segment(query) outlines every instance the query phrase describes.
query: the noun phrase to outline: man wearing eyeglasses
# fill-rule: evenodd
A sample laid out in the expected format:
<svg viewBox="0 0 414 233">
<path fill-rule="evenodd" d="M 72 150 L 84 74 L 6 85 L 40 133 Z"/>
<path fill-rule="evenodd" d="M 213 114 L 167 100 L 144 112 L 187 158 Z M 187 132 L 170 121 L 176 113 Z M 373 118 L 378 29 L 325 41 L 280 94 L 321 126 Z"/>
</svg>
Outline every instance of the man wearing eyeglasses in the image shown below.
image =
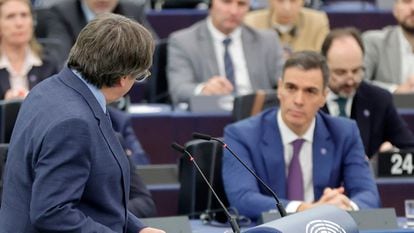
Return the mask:
<svg viewBox="0 0 414 233">
<path fill-rule="evenodd" d="M 356 121 L 362 137 L 366 155 L 370 158 L 376 153 L 381 150 L 391 149 L 393 146 L 401 148 L 408 147 L 414 147 L 414 136 L 397 112 L 393 102 L 391 94 L 385 90 L 368 83 L 362 80 L 364 75 L 364 49 L 362 41 L 358 31 L 353 28 L 345 28 L 331 31 L 326 38 L 322 46 L 322 54 L 326 57 L 330 72 L 330 78 L 328 86 L 330 90 L 324 110 L 332 115 L 352 118 Z"/>
</svg>

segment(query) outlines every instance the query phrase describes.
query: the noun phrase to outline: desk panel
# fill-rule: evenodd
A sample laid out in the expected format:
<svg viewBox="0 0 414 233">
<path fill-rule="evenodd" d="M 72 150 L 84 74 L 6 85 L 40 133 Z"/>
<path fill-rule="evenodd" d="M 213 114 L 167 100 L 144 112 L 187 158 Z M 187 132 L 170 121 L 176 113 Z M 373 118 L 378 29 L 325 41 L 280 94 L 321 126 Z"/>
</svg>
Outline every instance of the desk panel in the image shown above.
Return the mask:
<svg viewBox="0 0 414 233">
<path fill-rule="evenodd" d="M 404 205 L 404 200 L 409 199 L 414 199 L 414 180 L 409 178 L 377 178 L 376 181 L 380 195 L 382 203 L 382 208 L 395 208 L 397 216 L 405 216 Z M 178 214 L 178 200 L 179 190 L 180 186 L 179 183 L 170 183 L 166 184 L 149 185 L 147 186 L 153 195 L 154 200 L 156 204 L 159 216 L 173 216 Z"/>
<path fill-rule="evenodd" d="M 146 152 L 148 153 L 153 164 L 176 163 L 179 156 L 179 154 L 171 149 L 170 144 L 175 141 L 181 144 L 183 144 L 190 140 L 193 132 L 198 132 L 212 135 L 220 138 L 223 134 L 223 130 L 226 125 L 232 122 L 232 117 L 230 113 L 204 114 L 185 112 L 168 111 L 157 113 L 131 114 L 133 127 L 137 136 Z M 412 132 L 414 132 L 414 109 L 403 109 L 398 112 L 407 123 Z"/>
<path fill-rule="evenodd" d="M 397 216 L 405 216 L 404 201 L 407 199 L 414 199 L 414 178 L 377 178 L 376 180 L 381 199 L 383 207 L 386 208 L 395 208 Z"/>
<path fill-rule="evenodd" d="M 151 163 L 156 164 L 161 164 L 176 163 L 180 155 L 171 149 L 171 143 L 176 142 L 180 144 L 184 144 L 191 139 L 193 132 L 199 132 L 218 137 L 222 137 L 224 127 L 232 121 L 231 113 L 203 114 L 199 114 L 187 112 L 181 112 L 169 111 L 171 112 L 166 112 L 146 114 L 132 114 L 132 124 L 136 134 L 144 149 L 150 156 Z"/>
</svg>

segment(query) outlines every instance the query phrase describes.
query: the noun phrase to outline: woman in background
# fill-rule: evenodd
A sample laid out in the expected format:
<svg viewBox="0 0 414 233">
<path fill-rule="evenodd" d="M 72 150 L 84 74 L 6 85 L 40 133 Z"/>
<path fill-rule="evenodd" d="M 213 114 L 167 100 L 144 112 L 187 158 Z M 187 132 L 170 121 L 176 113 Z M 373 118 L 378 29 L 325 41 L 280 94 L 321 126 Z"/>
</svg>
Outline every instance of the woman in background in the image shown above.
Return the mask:
<svg viewBox="0 0 414 233">
<path fill-rule="evenodd" d="M 10 100 L 11 99 L 24 99 L 31 88 L 44 79 L 58 72 L 57 63 L 49 58 L 43 51 L 42 47 L 36 40 L 34 36 L 34 23 L 32 6 L 30 0 L 0 0 L 0 99 Z"/>
</svg>

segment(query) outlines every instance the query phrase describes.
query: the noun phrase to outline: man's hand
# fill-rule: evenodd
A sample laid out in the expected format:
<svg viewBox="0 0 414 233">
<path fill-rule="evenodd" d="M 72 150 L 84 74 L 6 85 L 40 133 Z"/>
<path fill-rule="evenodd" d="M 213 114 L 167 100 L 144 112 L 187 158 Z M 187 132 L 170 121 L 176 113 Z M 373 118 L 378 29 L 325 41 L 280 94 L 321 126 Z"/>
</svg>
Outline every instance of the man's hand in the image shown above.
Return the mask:
<svg viewBox="0 0 414 233">
<path fill-rule="evenodd" d="M 28 92 L 29 91 L 23 88 L 18 88 L 20 89 L 10 89 L 6 91 L 4 100 L 19 99 L 23 99 L 27 96 Z"/>
<path fill-rule="evenodd" d="M 298 208 L 298 212 L 324 204 L 329 204 L 334 205 L 342 209 L 347 210 L 347 211 L 352 210 L 351 202 L 349 198 L 348 197 L 344 195 L 344 190 L 345 191 L 343 187 L 338 187 L 340 188 L 333 189 L 329 188 L 325 188 L 325 189 L 322 196 L 317 202 L 311 203 L 302 203 Z"/>
<path fill-rule="evenodd" d="M 167 233 L 164 231 L 159 229 L 148 227 L 147 228 L 143 228 L 139 233 Z"/>
<path fill-rule="evenodd" d="M 233 90 L 234 88 L 230 81 L 226 78 L 222 76 L 213 76 L 213 77 L 208 80 L 208 81 L 204 83 L 204 86 L 202 90 L 201 89 L 201 94 L 206 95 L 223 95 L 230 94 Z"/>
<path fill-rule="evenodd" d="M 396 90 L 395 89 L 395 93 L 401 94 L 406 93 L 410 93 L 414 92 L 414 74 L 407 79 L 407 81 L 398 86 Z"/>
</svg>

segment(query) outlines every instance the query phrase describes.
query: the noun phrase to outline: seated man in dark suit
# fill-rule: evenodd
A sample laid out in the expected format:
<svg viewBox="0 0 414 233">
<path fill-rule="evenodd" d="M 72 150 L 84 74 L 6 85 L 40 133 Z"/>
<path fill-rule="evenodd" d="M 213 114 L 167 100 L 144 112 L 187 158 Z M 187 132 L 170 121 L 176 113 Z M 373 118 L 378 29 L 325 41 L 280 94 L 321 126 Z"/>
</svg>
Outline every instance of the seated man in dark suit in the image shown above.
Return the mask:
<svg viewBox="0 0 414 233">
<path fill-rule="evenodd" d="M 145 17 L 145 11 L 144 6 L 145 5 L 126 1 L 112 0 L 101 1 L 103 0 L 66 0 L 55 4 L 51 8 L 51 16 L 47 26 L 48 28 L 47 37 L 59 41 L 60 47 L 58 54 L 62 59 L 62 64 L 69 53 L 70 48 L 75 42 L 77 36 L 83 27 L 97 15 L 110 12 L 122 15 L 135 20 L 143 25 L 148 29 L 152 29 L 151 28 Z"/>
<path fill-rule="evenodd" d="M 132 163 L 136 165 L 149 165 L 150 161 L 146 153 L 142 147 L 136 135 L 132 126 L 130 118 L 127 113 L 118 109 L 114 107 L 108 107 L 109 112 L 114 130 L 120 134 L 124 143 L 124 148 L 126 153 L 130 158 Z"/>
<path fill-rule="evenodd" d="M 280 103 L 280 108 L 272 108 L 254 116 L 230 125 L 225 128 L 224 138 L 227 144 L 232 146 L 235 153 L 267 183 L 274 192 L 278 194 L 288 213 L 305 210 L 323 204 L 331 204 L 346 210 L 354 210 L 379 207 L 380 203 L 378 191 L 367 161 L 356 123 L 348 119 L 330 116 L 318 110 L 325 104 L 329 75 L 329 71 L 324 58 L 316 52 L 300 52 L 292 54 L 285 64 L 282 77 L 279 81 L 277 93 Z M 227 152 L 223 157 L 222 176 L 225 190 L 230 204 L 239 210 L 240 214 L 256 219 L 261 213 L 275 208 L 275 200 L 238 161 Z"/>
<path fill-rule="evenodd" d="M 137 164 L 135 161 L 138 161 L 138 164 L 144 165 L 149 164 L 149 161 L 146 155 L 134 133 L 129 116 L 124 112 L 108 105 L 107 107 L 111 120 L 113 129 L 117 134 L 117 136 L 124 150 L 130 164 L 130 171 L 131 177 L 129 198 L 128 205 L 128 210 L 138 217 L 152 217 L 156 216 L 156 207 L 151 195 L 151 194 L 141 179 L 136 170 L 135 164 Z"/>
<path fill-rule="evenodd" d="M 331 73 L 329 84 L 330 91 L 327 98 L 327 103 L 323 110 L 335 116 L 340 116 L 349 117 L 355 120 L 360 131 L 366 154 L 370 158 L 380 150 L 381 146 L 384 142 L 388 142 L 382 148 L 382 150 L 389 149 L 391 144 L 400 148 L 414 147 L 414 136 L 404 121 L 398 114 L 394 105 L 392 96 L 388 91 L 363 81 L 364 69 L 364 48 L 363 43 L 358 31 L 352 28 L 346 28 L 333 30 L 325 40 L 322 47 L 322 54 L 326 57 Z"/>
</svg>

